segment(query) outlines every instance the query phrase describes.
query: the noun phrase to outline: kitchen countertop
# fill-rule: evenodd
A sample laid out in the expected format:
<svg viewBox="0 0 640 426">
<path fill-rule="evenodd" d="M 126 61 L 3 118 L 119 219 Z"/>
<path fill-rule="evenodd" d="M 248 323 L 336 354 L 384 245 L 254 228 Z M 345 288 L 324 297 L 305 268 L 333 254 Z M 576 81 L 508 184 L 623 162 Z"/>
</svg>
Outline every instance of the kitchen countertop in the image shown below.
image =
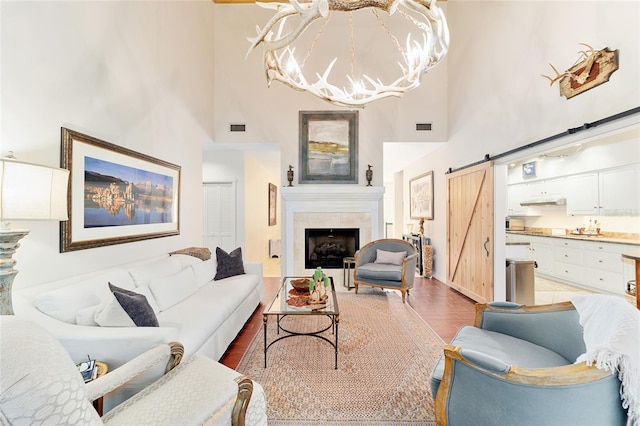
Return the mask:
<svg viewBox="0 0 640 426">
<path fill-rule="evenodd" d="M 621 244 L 634 245 L 640 246 L 640 239 L 611 237 L 607 236 L 594 236 L 574 234 L 564 235 L 552 235 L 548 233 L 537 231 L 530 231 L 526 230 L 524 231 L 506 231 L 508 234 L 533 236 L 555 238 L 577 240 L 585 241 L 602 242 Z"/>
</svg>

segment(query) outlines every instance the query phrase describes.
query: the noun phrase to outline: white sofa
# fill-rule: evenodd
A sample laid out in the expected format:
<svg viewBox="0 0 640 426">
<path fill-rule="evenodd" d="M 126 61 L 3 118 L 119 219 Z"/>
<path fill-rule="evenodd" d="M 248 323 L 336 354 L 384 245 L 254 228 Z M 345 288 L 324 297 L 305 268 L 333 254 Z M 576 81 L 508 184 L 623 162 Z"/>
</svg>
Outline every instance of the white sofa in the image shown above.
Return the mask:
<svg viewBox="0 0 640 426">
<path fill-rule="evenodd" d="M 159 344 L 177 341 L 184 345 L 185 359 L 197 353 L 218 361 L 264 297 L 261 263 L 244 262 L 244 274 L 213 281 L 217 266 L 215 256 L 206 261 L 184 254 L 172 255 L 166 254 L 143 261 L 13 291 L 13 307 L 17 316 L 29 319 L 41 325 L 58 339 L 76 362 L 86 360 L 87 356 L 107 363 L 110 371 Z M 95 313 L 110 295 L 109 283 L 121 288 L 144 294 L 155 312 L 159 327 L 124 327 L 100 326 L 95 323 Z M 110 396 L 114 400 L 105 399 L 105 409 L 112 407 L 141 389 L 150 381 L 160 376 L 162 372 L 158 371 L 147 379 L 131 385 L 117 395 Z"/>
</svg>

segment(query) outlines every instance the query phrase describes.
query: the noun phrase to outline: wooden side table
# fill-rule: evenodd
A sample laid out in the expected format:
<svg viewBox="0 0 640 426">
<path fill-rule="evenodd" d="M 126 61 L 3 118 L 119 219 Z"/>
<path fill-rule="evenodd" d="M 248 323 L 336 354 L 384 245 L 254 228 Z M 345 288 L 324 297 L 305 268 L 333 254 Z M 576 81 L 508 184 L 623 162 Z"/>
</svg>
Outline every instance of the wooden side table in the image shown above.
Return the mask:
<svg viewBox="0 0 640 426">
<path fill-rule="evenodd" d="M 101 377 L 106 374 L 107 374 L 108 370 L 108 366 L 105 362 L 96 361 L 96 368 L 98 369 L 97 376 L 97 377 Z M 103 397 L 98 398 L 98 399 L 93 401 L 94 408 L 95 408 L 99 416 L 102 417 L 103 413 Z"/>
</svg>

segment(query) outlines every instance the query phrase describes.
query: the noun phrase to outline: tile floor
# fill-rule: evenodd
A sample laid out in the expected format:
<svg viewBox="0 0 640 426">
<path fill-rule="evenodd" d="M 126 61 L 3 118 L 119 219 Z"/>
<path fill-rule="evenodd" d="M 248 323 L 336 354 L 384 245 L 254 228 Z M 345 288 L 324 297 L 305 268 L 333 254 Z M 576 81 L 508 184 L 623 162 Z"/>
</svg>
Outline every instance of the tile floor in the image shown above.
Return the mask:
<svg viewBox="0 0 640 426">
<path fill-rule="evenodd" d="M 572 296 L 576 294 L 590 294 L 594 292 L 555 281 L 537 276 L 535 278 L 535 304 L 545 304 L 569 301 Z"/>
</svg>

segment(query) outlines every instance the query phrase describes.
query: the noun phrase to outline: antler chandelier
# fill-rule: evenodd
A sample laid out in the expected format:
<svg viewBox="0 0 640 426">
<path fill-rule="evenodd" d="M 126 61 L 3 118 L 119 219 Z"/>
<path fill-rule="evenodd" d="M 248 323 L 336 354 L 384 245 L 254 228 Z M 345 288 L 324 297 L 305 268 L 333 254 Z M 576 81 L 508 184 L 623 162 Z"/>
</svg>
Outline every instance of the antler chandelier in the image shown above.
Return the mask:
<svg viewBox="0 0 640 426">
<path fill-rule="evenodd" d="M 449 44 L 449 33 L 445 17 L 435 0 L 313 0 L 309 3 L 301 3 L 296 0 L 290 0 L 290 3 L 257 3 L 260 7 L 276 10 L 276 14 L 261 29 L 257 27 L 258 36 L 249 39 L 251 45 L 247 54 L 261 44 L 264 50 L 264 64 L 268 84 L 275 80 L 298 90 L 306 91 L 328 102 L 342 106 L 362 108 L 370 102 L 389 97 L 400 97 L 405 93 L 419 86 L 422 76 L 446 56 Z M 395 47 L 400 73 L 385 83 L 371 72 L 355 74 L 355 50 L 353 12 L 369 9 L 380 27 Z M 315 75 L 313 81 L 305 75 L 305 66 L 333 12 L 348 12 L 350 33 L 349 40 L 351 70 L 341 83 L 331 83 L 330 75 L 338 60 L 337 56 L 321 71 L 307 71 Z M 379 13 L 379 9 L 391 16 L 397 14 L 406 19 L 406 25 L 402 25 L 408 32 L 403 47 Z M 321 20 L 321 27 L 308 47 L 299 46 L 298 50 L 306 53 L 301 63 L 296 56 L 296 45 L 302 34 L 317 20 Z M 394 62 L 382 59 L 382 63 L 374 73 L 388 72 Z M 377 46 L 371 46 L 365 56 L 378 55 Z M 334 42 L 332 49 L 339 46 Z M 287 22 L 290 17 L 293 22 Z"/>
</svg>

